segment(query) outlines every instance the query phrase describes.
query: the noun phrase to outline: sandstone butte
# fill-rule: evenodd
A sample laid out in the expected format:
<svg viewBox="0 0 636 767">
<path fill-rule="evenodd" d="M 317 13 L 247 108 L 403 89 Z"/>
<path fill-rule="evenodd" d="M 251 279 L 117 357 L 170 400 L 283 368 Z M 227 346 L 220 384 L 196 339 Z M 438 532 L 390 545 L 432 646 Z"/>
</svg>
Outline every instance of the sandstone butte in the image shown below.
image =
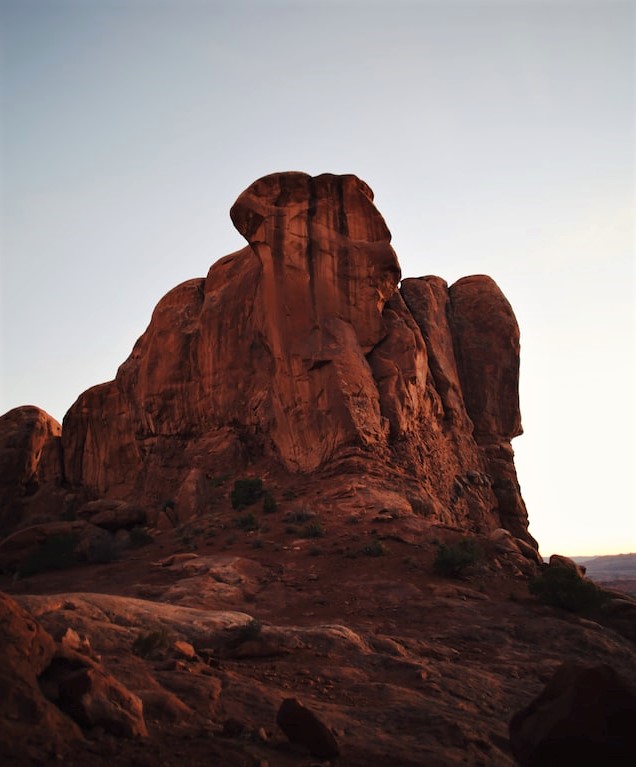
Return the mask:
<svg viewBox="0 0 636 767">
<path fill-rule="evenodd" d="M 522 432 L 518 398 L 519 332 L 512 308 L 493 280 L 485 276 L 465 277 L 449 288 L 442 278 L 430 276 L 403 280 L 388 228 L 373 203 L 373 191 L 356 176 L 289 172 L 262 177 L 241 194 L 230 211 L 232 220 L 248 246 L 215 262 L 205 278 L 192 279 L 172 289 L 156 306 L 150 324 L 113 380 L 83 392 L 64 417 L 62 426 L 34 406 L 14 409 L 0 419 L 0 464 L 2 468 L 0 531 L 5 533 L 38 520 L 59 519 L 64 510 L 99 498 L 131 502 L 142 506 L 154 522 L 168 499 L 183 522 L 211 504 L 214 477 L 273 471 L 289 476 L 330 477 L 331 483 L 362 482 L 361 504 L 424 516 L 429 522 L 481 533 L 503 528 L 535 548 L 516 476 L 510 440 Z"/>
<path fill-rule="evenodd" d="M 37 407 L 20 407 L 0 417 L 0 762 L 3 767 L 37 767 L 58 762 L 73 767 L 210 767 L 461 767 L 625 767 L 636 763 L 636 600 L 617 591 L 601 590 L 568 558 L 553 556 L 545 566 L 531 535 L 514 468 L 511 440 L 522 431 L 518 400 L 519 332 L 511 306 L 491 278 L 472 275 L 449 287 L 439 276 L 404 279 L 369 187 L 354 176 L 283 174 L 261 178 L 240 195 L 230 214 L 248 245 L 213 264 L 206 278 L 187 281 L 166 294 L 115 379 L 82 393 L 59 424 Z M 583 604 L 539 602 L 535 585 L 563 587 Z"/>
</svg>

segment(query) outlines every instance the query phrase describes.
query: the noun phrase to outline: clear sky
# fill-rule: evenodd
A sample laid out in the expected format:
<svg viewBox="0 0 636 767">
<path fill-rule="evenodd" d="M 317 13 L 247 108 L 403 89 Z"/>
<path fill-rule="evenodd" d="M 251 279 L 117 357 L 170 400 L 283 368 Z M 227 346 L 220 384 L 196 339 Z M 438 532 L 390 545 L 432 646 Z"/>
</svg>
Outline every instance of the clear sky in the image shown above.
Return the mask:
<svg viewBox="0 0 636 767">
<path fill-rule="evenodd" d="M 60 420 L 82 390 L 112 377 L 144 329 L 159 298 L 180 281 L 205 274 L 212 262 L 243 245 L 228 216 L 237 195 L 256 178 L 273 171 L 354 172 L 373 188 L 406 277 L 438 274 L 450 283 L 467 274 L 487 273 L 496 280 L 514 307 L 522 332 L 521 400 L 525 434 L 514 442 L 522 490 L 542 553 L 594 554 L 636 551 L 634 478 L 635 388 L 634 262 L 635 168 L 635 2 L 546 0 L 379 0 L 1 0 L 1 280 L 0 413 L 22 404 L 37 404 Z"/>
</svg>

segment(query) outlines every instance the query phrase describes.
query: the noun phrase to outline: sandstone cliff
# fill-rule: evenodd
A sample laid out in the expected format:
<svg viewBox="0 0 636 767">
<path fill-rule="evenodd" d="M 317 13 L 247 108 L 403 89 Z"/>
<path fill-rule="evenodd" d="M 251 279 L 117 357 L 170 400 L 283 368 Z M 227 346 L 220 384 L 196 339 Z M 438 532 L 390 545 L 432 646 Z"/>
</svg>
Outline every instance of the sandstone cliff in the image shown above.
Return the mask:
<svg viewBox="0 0 636 767">
<path fill-rule="evenodd" d="M 40 458 L 44 415 L 13 411 L 0 419 L 0 433 L 9 433 L 22 418 L 21 463 L 9 463 L 7 442 L 0 458 L 6 465 L 5 508 L 24 507 L 29 492 L 36 498 L 48 488 L 84 500 L 107 498 L 146 504 L 150 519 L 165 498 L 177 499 L 181 514 L 192 515 L 209 502 L 212 477 L 224 472 L 275 470 L 288 476 L 355 477 L 375 492 L 372 502 L 381 506 L 384 491 L 402 496 L 408 509 L 435 522 L 483 533 L 502 527 L 533 544 L 515 472 L 510 440 L 521 432 L 518 398 L 519 332 L 512 309 L 494 282 L 486 276 L 468 277 L 449 287 L 437 276 L 400 281 L 400 269 L 385 222 L 373 204 L 372 190 L 357 177 L 284 173 L 262 177 L 241 194 L 231 210 L 232 220 L 249 245 L 215 263 L 205 279 L 194 279 L 177 286 L 158 303 L 148 328 L 114 378 L 83 393 L 65 416 L 61 435 L 51 426 L 45 431 L 46 459 Z M 7 530 L 13 513 L 9 509 L 1 522 Z"/>
</svg>

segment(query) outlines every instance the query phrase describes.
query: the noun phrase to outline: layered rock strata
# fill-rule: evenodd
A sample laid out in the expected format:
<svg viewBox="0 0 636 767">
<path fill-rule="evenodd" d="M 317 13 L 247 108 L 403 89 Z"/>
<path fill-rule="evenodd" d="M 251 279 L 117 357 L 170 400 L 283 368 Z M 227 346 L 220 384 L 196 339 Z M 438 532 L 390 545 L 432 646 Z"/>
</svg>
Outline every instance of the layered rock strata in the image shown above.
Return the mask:
<svg viewBox="0 0 636 767">
<path fill-rule="evenodd" d="M 161 498 L 173 498 L 191 514 L 206 502 L 211 476 L 264 462 L 290 474 L 363 473 L 370 484 L 404 490 L 414 511 L 445 524 L 481 532 L 503 527 L 529 541 L 526 512 L 517 483 L 510 440 L 521 432 L 518 398 L 519 332 L 511 307 L 494 282 L 486 276 L 467 277 L 450 287 L 436 276 L 400 281 L 400 269 L 386 224 L 374 206 L 372 190 L 355 176 L 279 173 L 258 180 L 239 196 L 231 211 L 232 220 L 249 245 L 214 263 L 205 279 L 193 279 L 174 288 L 157 305 L 149 326 L 113 380 L 82 393 L 64 418 L 61 440 L 63 471 L 51 470 L 48 480 L 88 499 L 103 498 L 131 501 L 157 508 Z"/>
</svg>

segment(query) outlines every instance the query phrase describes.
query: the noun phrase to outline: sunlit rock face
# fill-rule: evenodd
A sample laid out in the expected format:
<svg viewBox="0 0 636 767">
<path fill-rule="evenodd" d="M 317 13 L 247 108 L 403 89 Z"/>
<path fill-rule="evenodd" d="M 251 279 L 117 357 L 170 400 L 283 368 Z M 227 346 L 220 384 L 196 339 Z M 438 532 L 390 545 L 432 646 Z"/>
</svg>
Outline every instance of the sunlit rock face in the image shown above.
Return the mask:
<svg viewBox="0 0 636 767">
<path fill-rule="evenodd" d="M 22 406 L 9 411 L 0 417 L 0 531 L 14 526 L 27 515 L 44 511 L 51 502 L 51 496 L 57 493 L 62 482 L 61 425 L 45 411 L 33 406 Z"/>
<path fill-rule="evenodd" d="M 296 172 L 272 174 L 257 181 L 241 194 L 231 210 L 232 220 L 249 245 L 215 263 L 205 279 L 193 279 L 173 289 L 157 305 L 149 326 L 113 380 L 84 392 L 65 416 L 62 437 L 65 482 L 85 496 L 143 500 L 155 505 L 166 496 L 193 513 L 206 501 L 210 475 L 266 465 L 284 472 L 319 476 L 320 472 L 361 475 L 370 486 L 407 492 L 412 509 L 439 522 L 473 530 L 488 530 L 503 526 L 529 541 L 526 513 L 516 480 L 510 440 L 521 431 L 518 401 L 519 333 L 512 309 L 491 278 L 467 277 L 449 288 L 442 279 L 431 277 L 400 281 L 400 269 L 385 221 L 374 206 L 371 189 L 354 175 L 313 177 Z"/>
</svg>

